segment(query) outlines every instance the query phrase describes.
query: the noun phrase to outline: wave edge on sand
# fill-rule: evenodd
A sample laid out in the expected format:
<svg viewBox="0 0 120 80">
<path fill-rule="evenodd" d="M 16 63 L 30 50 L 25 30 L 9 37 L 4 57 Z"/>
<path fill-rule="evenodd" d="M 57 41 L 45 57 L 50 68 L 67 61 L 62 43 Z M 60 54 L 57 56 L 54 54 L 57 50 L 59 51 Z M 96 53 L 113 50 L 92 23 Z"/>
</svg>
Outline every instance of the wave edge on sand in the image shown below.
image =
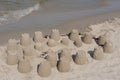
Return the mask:
<svg viewBox="0 0 120 80">
<path fill-rule="evenodd" d="M 26 8 L 26 9 L 17 10 L 5 12 L 6 13 L 5 15 L 3 10 L 3 14 L 4 15 L 0 16 L 0 25 L 7 24 L 9 23 L 18 21 L 19 19 L 27 15 L 28 15 L 34 11 L 41 9 L 40 8 L 40 4 L 38 3 L 34 5 L 34 6 Z"/>
</svg>

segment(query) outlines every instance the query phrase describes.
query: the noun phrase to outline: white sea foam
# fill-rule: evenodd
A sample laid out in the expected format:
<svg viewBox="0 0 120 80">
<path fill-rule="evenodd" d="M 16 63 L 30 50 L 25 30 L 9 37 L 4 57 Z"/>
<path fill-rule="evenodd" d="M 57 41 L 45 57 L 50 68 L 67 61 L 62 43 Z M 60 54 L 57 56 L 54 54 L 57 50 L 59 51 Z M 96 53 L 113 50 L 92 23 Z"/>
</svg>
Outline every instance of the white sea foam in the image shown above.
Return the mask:
<svg viewBox="0 0 120 80">
<path fill-rule="evenodd" d="M 8 11 L 7 14 L 2 14 L 4 15 L 0 16 L 0 25 L 9 23 L 14 22 L 27 15 L 34 11 L 38 10 L 40 8 L 40 4 L 37 4 L 33 6 L 25 9 L 12 11 Z"/>
</svg>

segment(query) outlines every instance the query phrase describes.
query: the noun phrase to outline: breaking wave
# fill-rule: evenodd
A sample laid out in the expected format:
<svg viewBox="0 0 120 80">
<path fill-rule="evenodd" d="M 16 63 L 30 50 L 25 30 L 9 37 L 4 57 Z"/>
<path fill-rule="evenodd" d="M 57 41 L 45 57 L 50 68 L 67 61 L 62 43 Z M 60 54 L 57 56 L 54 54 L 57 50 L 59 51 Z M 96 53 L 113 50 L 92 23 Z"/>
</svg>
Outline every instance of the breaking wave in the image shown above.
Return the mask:
<svg viewBox="0 0 120 80">
<path fill-rule="evenodd" d="M 29 14 L 34 11 L 38 10 L 40 8 L 40 4 L 36 4 L 33 6 L 25 9 L 12 11 L 7 11 L 3 12 L 5 11 L 0 11 L 0 25 L 5 24 L 6 24 L 17 21 L 21 18 Z"/>
</svg>

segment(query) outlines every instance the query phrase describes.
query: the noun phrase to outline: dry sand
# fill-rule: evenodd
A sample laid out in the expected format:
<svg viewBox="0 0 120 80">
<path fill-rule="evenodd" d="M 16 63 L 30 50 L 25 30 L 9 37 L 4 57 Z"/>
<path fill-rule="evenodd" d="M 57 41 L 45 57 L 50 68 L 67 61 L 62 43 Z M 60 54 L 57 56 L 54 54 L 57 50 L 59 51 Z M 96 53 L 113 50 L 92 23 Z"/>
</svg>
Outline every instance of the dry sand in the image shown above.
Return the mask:
<svg viewBox="0 0 120 80">
<path fill-rule="evenodd" d="M 85 50 L 88 59 L 88 63 L 83 65 L 76 65 L 72 60 L 71 63 L 71 69 L 70 71 L 66 73 L 62 73 L 58 72 L 56 68 L 52 68 L 52 73 L 49 77 L 45 78 L 40 77 L 37 73 L 36 69 L 37 67 L 36 65 L 40 63 L 41 61 L 41 59 L 39 58 L 31 57 L 31 62 L 33 69 L 30 73 L 25 73 L 23 74 L 18 72 L 17 69 L 17 65 L 11 66 L 7 65 L 5 61 L 6 53 L 5 55 L 6 46 L 1 46 L 0 49 L 0 80 L 102 80 L 120 80 L 120 49 L 119 51 L 120 43 L 119 45 L 120 39 L 120 18 L 115 18 L 115 19 L 103 22 L 103 23 L 98 24 L 89 26 L 88 28 L 92 31 L 89 31 L 96 37 L 97 37 L 104 34 L 105 33 L 107 33 L 107 39 L 111 41 L 113 43 L 114 47 L 114 52 L 110 54 L 103 53 L 105 54 L 104 59 L 99 61 L 92 58 L 90 56 L 88 53 L 88 51 L 94 50 L 94 49 L 97 45 L 93 39 L 93 44 L 84 44 L 83 42 L 83 46 L 79 48 L 75 47 L 72 43 L 72 41 L 70 41 L 71 44 L 67 47 L 60 44 L 58 46 L 51 48 L 51 50 L 56 51 L 61 50 L 59 49 L 67 48 L 71 50 L 72 54 L 79 50 Z"/>
</svg>

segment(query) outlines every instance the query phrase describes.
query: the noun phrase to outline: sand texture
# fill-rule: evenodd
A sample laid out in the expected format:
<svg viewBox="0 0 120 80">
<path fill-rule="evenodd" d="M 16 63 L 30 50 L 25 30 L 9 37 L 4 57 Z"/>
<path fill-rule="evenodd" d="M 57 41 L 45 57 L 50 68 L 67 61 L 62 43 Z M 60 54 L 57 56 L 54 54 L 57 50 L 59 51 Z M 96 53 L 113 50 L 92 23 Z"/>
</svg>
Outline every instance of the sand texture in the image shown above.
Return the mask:
<svg viewBox="0 0 120 80">
<path fill-rule="evenodd" d="M 29 63 L 25 64 L 25 65 L 29 64 L 30 70 L 26 71 L 22 71 L 27 73 L 22 73 L 19 71 L 18 70 L 18 63 L 13 65 L 11 65 L 7 64 L 7 45 L 1 46 L 0 49 L 0 80 L 120 80 L 120 49 L 119 51 L 120 45 L 120 22 L 120 18 L 114 18 L 113 20 L 109 20 L 99 24 L 89 26 L 88 28 L 90 29 L 89 33 L 92 34 L 92 41 L 90 36 L 90 43 L 88 44 L 82 41 L 82 46 L 78 47 L 75 45 L 73 40 L 70 40 L 68 36 L 66 35 L 58 37 L 60 38 L 55 39 L 56 37 L 53 39 L 52 39 L 48 36 L 42 43 L 40 42 L 33 42 L 35 41 L 30 38 L 32 37 L 21 37 L 25 40 L 21 41 L 23 42 L 28 40 L 30 42 L 28 43 L 25 42 L 25 43 L 21 45 L 19 40 L 15 41 L 17 42 L 17 49 L 11 51 L 14 53 L 14 51 L 17 55 L 19 61 L 18 62 L 23 59 L 27 59 Z M 68 63 L 68 66 L 63 66 L 61 69 L 65 71 L 61 72 L 57 69 L 57 64 L 56 67 L 51 67 L 51 71 L 47 72 L 41 69 L 40 71 L 40 67 L 39 64 L 45 60 L 45 58 L 50 52 L 47 53 L 47 51 L 52 51 L 56 54 L 53 55 L 57 55 L 57 61 L 64 60 L 62 61 Z M 106 34 L 106 41 L 111 42 L 110 45 L 110 47 L 113 48 L 111 53 L 109 54 L 108 55 L 109 51 L 107 52 L 108 51 L 101 53 L 103 54 L 102 58 L 98 59 L 94 59 L 93 56 L 94 50 L 97 46 L 98 47 L 97 41 L 100 36 Z M 74 55 L 81 50 L 85 51 L 85 58 L 86 62 L 85 63 L 81 65 L 77 65 L 74 61 Z M 60 52 L 65 49 L 68 50 L 68 54 L 70 54 L 73 59 L 71 60 L 64 59 L 64 58 L 68 58 L 63 55 L 63 57 L 59 56 L 59 54 Z M 27 46 L 28 48 L 28 44 L 33 53 L 32 52 L 29 56 L 29 52 L 27 49 L 26 53 L 23 53 L 22 50 L 27 48 L 25 47 Z M 68 45 L 64 45 L 61 41 L 63 38 L 67 38 L 69 42 L 70 43 L 66 43 L 67 41 L 64 43 Z M 83 33 L 84 35 L 79 35 L 79 38 L 84 37 L 85 33 Z M 39 75 L 43 74 L 48 77 L 42 77 Z M 36 49 L 34 46 L 37 44 Z M 112 43 L 112 47 L 111 47 L 111 43 Z M 66 70 L 63 69 L 67 68 L 66 69 Z M 15 60 L 14 58 L 13 61 Z M 79 63 L 79 58 L 78 61 Z M 50 68 L 50 63 L 49 66 Z M 17 54 L 16 52 L 17 50 Z"/>
</svg>

